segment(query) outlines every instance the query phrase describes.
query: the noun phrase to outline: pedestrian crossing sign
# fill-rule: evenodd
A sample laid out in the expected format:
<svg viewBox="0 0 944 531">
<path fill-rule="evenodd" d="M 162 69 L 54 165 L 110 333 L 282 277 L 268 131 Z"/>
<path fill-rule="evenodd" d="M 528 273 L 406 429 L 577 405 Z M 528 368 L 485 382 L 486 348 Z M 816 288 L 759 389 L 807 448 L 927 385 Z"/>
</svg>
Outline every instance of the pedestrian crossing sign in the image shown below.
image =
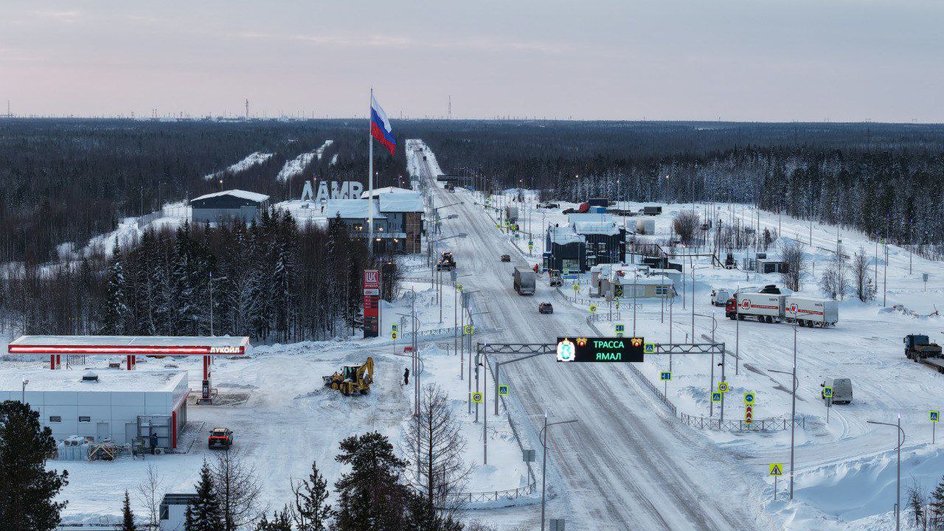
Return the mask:
<svg viewBox="0 0 944 531">
<path fill-rule="evenodd" d="M 474 392 L 472 393 L 471 394 L 471 399 L 473 403 L 478 404 L 482 403 L 483 401 L 483 393 L 479 392 Z"/>
<path fill-rule="evenodd" d="M 784 468 L 782 463 L 770 463 L 769 466 L 769 476 L 773 476 L 778 477 L 783 475 L 783 470 Z"/>
<path fill-rule="evenodd" d="M 824 386 L 822 395 L 824 399 L 828 399 L 833 397 L 833 388 L 831 387 L 825 387 Z"/>
<path fill-rule="evenodd" d="M 395 323 L 391 325 L 391 328 L 393 332 L 397 332 L 398 330 L 398 324 L 395 324 Z"/>
<path fill-rule="evenodd" d="M 644 344 L 644 351 L 643 349 L 644 354 L 655 354 L 656 352 L 656 347 L 655 343 L 647 342 L 645 343 Z"/>
<path fill-rule="evenodd" d="M 712 392 L 711 397 L 712 402 L 721 402 L 722 398 L 722 393 L 720 392 Z"/>
<path fill-rule="evenodd" d="M 499 394 L 501 396 L 508 396 L 509 392 L 509 386 L 506 384 L 500 384 L 498 388 Z"/>
<path fill-rule="evenodd" d="M 932 410 L 930 411 L 929 412 L 929 418 L 931 422 L 935 423 L 939 422 L 939 410 Z"/>
</svg>

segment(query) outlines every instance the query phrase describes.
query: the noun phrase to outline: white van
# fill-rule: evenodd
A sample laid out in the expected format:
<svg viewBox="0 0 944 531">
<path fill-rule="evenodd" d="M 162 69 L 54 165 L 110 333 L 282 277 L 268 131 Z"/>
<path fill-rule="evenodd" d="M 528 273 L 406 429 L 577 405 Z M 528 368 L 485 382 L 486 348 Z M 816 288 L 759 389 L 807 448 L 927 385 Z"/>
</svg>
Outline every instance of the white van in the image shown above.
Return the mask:
<svg viewBox="0 0 944 531">
<path fill-rule="evenodd" d="M 827 379 L 820 387 L 831 387 L 833 392 L 832 401 L 833 404 L 850 404 L 853 398 L 853 391 L 851 381 L 849 378 L 837 378 L 833 379 Z M 826 401 L 824 390 L 821 393 L 821 397 Z"/>
</svg>

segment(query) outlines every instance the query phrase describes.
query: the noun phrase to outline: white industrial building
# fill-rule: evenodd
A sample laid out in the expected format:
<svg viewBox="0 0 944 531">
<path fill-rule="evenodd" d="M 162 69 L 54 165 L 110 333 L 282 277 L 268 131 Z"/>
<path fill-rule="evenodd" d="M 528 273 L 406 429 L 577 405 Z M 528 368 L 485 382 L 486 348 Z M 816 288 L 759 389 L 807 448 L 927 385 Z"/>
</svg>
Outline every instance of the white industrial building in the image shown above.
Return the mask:
<svg viewBox="0 0 944 531">
<path fill-rule="evenodd" d="M 38 370 L 0 372 L 0 401 L 25 399 L 26 403 L 39 412 L 41 425 L 50 428 L 55 439 L 60 440 L 76 435 L 91 438 L 98 442 L 109 439 L 118 445 L 132 443 L 136 437 L 149 437 L 152 432 L 157 434 L 159 448 L 176 448 L 178 435 L 186 423 L 189 388 L 186 371 L 174 370 L 148 371 L 125 371 L 113 369 L 95 370 Z"/>
</svg>

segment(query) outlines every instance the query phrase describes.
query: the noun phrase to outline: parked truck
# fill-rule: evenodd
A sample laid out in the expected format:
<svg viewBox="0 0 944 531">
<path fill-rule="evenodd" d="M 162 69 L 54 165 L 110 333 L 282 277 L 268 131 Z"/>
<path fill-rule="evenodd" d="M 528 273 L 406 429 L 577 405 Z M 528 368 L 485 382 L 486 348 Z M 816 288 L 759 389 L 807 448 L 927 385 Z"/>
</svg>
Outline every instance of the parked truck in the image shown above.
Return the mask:
<svg viewBox="0 0 944 531">
<path fill-rule="evenodd" d="M 905 353 L 906 357 L 916 362 L 920 362 L 933 367 L 939 372 L 944 373 L 944 355 L 942 355 L 942 347 L 935 343 L 931 343 L 928 336 L 919 334 L 912 334 L 904 337 L 903 341 L 905 345 Z"/>
<path fill-rule="evenodd" d="M 768 286 L 759 292 L 747 291 L 738 291 L 733 298 L 729 299 L 725 307 L 726 316 L 730 319 L 737 319 L 744 320 L 748 318 L 767 323 L 782 322 L 795 323 L 800 326 L 817 327 L 835 326 L 838 321 L 838 301 L 784 295 L 777 293 L 772 293 Z"/>
<path fill-rule="evenodd" d="M 528 268 L 516 267 L 513 273 L 515 291 L 520 295 L 535 295 L 536 275 L 534 271 Z"/>
</svg>

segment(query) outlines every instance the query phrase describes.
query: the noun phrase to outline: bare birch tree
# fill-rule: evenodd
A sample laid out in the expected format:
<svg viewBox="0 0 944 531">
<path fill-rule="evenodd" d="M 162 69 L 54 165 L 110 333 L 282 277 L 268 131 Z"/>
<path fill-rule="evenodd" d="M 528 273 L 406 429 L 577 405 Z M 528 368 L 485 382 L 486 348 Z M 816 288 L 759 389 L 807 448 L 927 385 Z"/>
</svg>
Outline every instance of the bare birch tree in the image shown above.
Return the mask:
<svg viewBox="0 0 944 531">
<path fill-rule="evenodd" d="M 224 518 L 225 531 L 234 531 L 247 527 L 258 519 L 260 510 L 258 506 L 261 490 L 254 467 L 245 463 L 240 457 L 239 450 L 228 450 L 218 455 L 212 469 L 215 487 Z"/>
<path fill-rule="evenodd" d="M 462 456 L 467 444 L 460 432 L 460 425 L 453 416 L 447 393 L 435 385 L 428 385 L 423 388 L 419 416 L 408 421 L 405 443 L 412 459 L 418 459 L 414 473 L 419 475 L 415 479 L 416 486 L 422 493 L 428 511 L 449 514 L 458 507 L 453 495 L 461 489 L 471 471 L 471 466 L 465 465 Z"/>
<path fill-rule="evenodd" d="M 144 480 L 137 486 L 138 500 L 146 507 L 148 520 L 151 527 L 156 529 L 159 523 L 159 509 L 161 500 L 163 496 L 163 477 L 156 470 L 152 464 L 148 464 Z"/>
</svg>

